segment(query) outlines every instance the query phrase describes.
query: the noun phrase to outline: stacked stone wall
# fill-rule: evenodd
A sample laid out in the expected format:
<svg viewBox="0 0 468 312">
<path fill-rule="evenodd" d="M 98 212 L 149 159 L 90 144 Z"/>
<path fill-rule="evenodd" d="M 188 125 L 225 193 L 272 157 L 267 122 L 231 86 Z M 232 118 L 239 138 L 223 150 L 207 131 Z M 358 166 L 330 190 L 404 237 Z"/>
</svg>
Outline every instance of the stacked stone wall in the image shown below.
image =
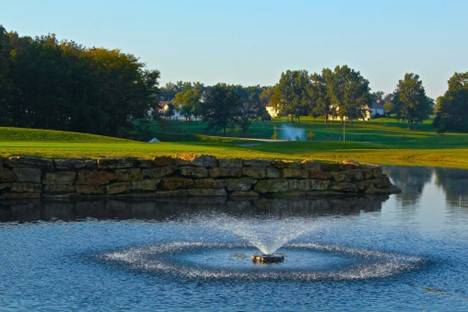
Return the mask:
<svg viewBox="0 0 468 312">
<path fill-rule="evenodd" d="M 31 198 L 69 198 L 110 196 L 175 198 L 196 197 L 223 197 L 240 198 L 329 195 L 358 194 L 391 194 L 399 191 L 382 171 L 381 167 L 346 162 L 340 163 L 329 163 L 313 161 L 291 161 L 231 158 L 216 158 L 212 156 L 203 155 L 187 158 L 157 157 L 153 159 L 117 158 L 85 159 L 53 159 L 15 156 L 7 158 L 0 158 L 0 199 Z"/>
</svg>

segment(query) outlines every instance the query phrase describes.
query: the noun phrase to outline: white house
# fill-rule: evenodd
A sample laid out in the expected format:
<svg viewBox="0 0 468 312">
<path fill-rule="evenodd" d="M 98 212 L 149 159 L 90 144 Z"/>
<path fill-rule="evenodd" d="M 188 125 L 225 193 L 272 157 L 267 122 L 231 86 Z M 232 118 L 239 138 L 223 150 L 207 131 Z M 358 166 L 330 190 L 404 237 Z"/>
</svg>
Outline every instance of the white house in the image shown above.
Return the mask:
<svg viewBox="0 0 468 312">
<path fill-rule="evenodd" d="M 279 114 L 279 113 L 278 109 L 270 104 L 269 103 L 266 107 L 266 111 L 267 111 L 271 118 L 276 118 Z"/>
</svg>

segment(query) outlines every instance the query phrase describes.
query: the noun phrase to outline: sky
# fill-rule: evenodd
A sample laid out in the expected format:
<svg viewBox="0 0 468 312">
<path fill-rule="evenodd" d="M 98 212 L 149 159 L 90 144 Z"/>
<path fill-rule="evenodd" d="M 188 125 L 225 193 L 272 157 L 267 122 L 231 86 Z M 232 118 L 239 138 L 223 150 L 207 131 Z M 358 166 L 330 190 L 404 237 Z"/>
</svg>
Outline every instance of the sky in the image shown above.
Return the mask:
<svg viewBox="0 0 468 312">
<path fill-rule="evenodd" d="M 311 72 L 319 72 L 323 68 L 346 64 L 359 71 L 368 80 L 373 91 L 391 92 L 406 71 L 419 74 L 429 96 L 436 97 L 446 91 L 448 78 L 455 72 L 468 71 L 468 0 L 252 0 L 132 0 L 85 0 L 75 1 L 53 0 L 0 0 L 0 24 L 8 30 L 31 36 L 53 33 L 60 39 L 70 39 L 86 46 L 116 48 L 135 55 L 150 68 L 160 70 L 162 84 L 171 81 L 198 81 L 208 84 L 223 82 L 247 85 L 270 85 L 278 82 L 281 72 L 290 69 L 305 69 Z"/>
</svg>

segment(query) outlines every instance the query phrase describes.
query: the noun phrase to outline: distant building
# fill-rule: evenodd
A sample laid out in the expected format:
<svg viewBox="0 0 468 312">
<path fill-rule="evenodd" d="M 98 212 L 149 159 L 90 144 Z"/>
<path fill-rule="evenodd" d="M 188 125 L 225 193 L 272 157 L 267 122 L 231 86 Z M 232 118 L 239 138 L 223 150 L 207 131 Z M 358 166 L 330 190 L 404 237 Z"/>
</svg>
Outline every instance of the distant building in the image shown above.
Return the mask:
<svg viewBox="0 0 468 312">
<path fill-rule="evenodd" d="M 161 101 L 160 100 L 158 109 L 159 111 L 159 115 L 162 118 L 170 120 L 187 120 L 186 116 L 182 115 L 181 111 L 171 102 L 173 101 Z M 188 119 L 193 120 L 199 120 L 199 118 L 194 116 L 192 116 Z"/>
<path fill-rule="evenodd" d="M 279 114 L 279 112 L 277 108 L 269 104 L 269 105 L 266 106 L 266 111 L 267 111 L 271 118 L 276 118 Z"/>
<path fill-rule="evenodd" d="M 373 101 L 369 107 L 370 115 L 372 118 L 384 116 L 385 114 L 384 105 L 384 101 L 379 99 L 380 100 Z"/>
</svg>

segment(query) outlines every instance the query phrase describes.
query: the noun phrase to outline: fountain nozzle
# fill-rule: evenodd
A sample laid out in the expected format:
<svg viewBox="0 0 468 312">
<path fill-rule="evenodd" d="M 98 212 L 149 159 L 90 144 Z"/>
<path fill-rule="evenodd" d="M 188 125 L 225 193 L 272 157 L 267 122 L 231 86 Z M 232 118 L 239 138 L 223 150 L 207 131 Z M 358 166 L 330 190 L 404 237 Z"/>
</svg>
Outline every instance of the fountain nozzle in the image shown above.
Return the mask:
<svg viewBox="0 0 468 312">
<path fill-rule="evenodd" d="M 251 258 L 253 263 L 258 264 L 263 264 L 280 263 L 284 261 L 284 256 L 279 254 L 266 254 L 262 255 L 253 255 Z"/>
</svg>

